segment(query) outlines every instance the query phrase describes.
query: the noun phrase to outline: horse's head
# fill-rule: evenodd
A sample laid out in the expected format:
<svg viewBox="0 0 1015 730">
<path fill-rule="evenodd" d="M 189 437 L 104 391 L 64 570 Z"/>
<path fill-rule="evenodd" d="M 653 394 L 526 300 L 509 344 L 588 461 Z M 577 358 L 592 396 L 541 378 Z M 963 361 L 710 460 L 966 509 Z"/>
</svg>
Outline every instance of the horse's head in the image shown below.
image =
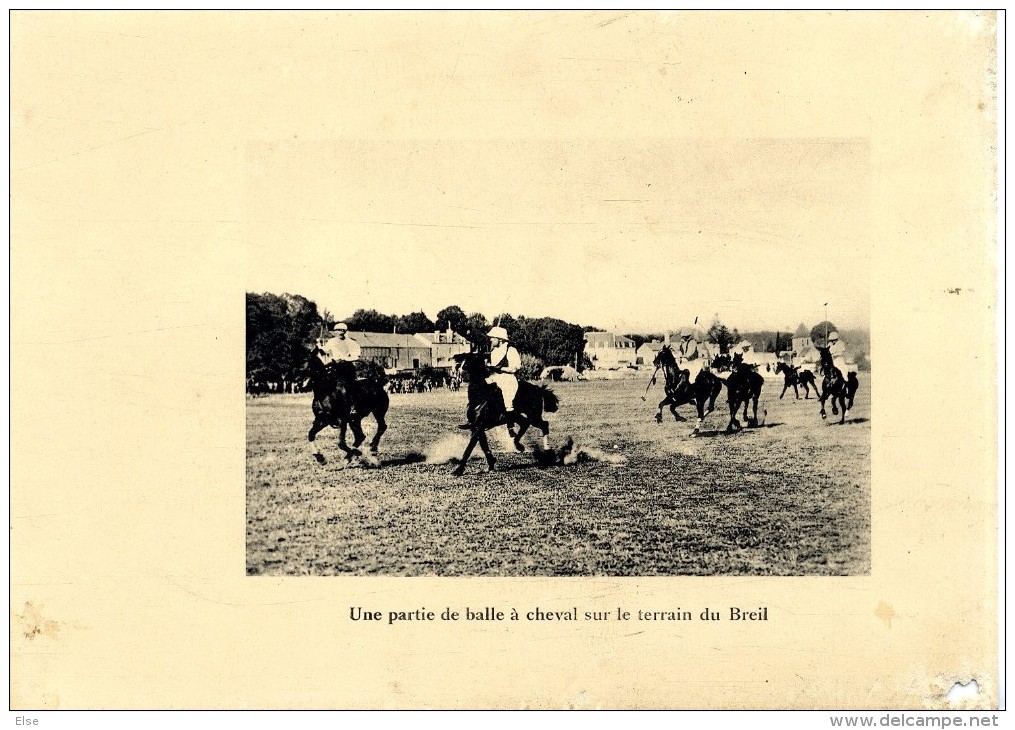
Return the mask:
<svg viewBox="0 0 1015 730">
<path fill-rule="evenodd" d="M 722 372 L 732 369 L 732 360 L 728 354 L 721 354 L 713 358 L 711 366 L 715 370 Z"/>
<path fill-rule="evenodd" d="M 834 376 L 835 368 L 833 359 L 829 347 L 825 347 L 815 346 L 819 353 L 819 368 L 823 375 L 830 377 Z"/>
<path fill-rule="evenodd" d="M 454 361 L 460 370 L 472 381 L 475 379 L 484 379 L 488 374 L 488 369 L 487 356 L 480 352 L 473 351 L 466 353 L 460 353 L 453 356 Z"/>
<path fill-rule="evenodd" d="M 781 361 L 776 364 L 775 371 L 777 374 L 780 373 L 791 374 L 797 369 Z"/>
<path fill-rule="evenodd" d="M 669 366 L 674 367 L 676 366 L 676 362 L 671 346 L 667 344 L 662 347 L 653 360 L 653 364 L 656 368 Z"/>
</svg>

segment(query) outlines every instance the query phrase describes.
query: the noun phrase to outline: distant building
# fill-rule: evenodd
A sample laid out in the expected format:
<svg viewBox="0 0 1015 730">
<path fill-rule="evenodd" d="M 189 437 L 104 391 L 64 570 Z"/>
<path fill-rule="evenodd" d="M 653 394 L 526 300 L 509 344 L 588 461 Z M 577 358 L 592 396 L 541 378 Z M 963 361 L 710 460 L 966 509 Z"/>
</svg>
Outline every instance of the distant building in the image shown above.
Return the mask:
<svg viewBox="0 0 1015 730">
<path fill-rule="evenodd" d="M 418 335 L 350 331 L 347 336 L 361 346 L 361 360 L 375 362 L 388 371 L 397 371 L 414 370 L 432 366 L 433 358 L 431 343 Z"/>
<path fill-rule="evenodd" d="M 453 359 L 455 355 L 470 352 L 470 343 L 465 337 L 448 328 L 445 332 L 437 331 L 430 333 L 418 333 L 418 337 L 430 343 L 432 368 L 452 368 L 455 364 Z"/>
<path fill-rule="evenodd" d="M 811 370 L 815 370 L 819 357 L 819 353 L 812 343 L 809 335 L 804 336 L 794 336 L 792 340 L 792 349 L 788 364 L 799 366 L 802 365 Z"/>
<path fill-rule="evenodd" d="M 667 333 L 662 340 L 655 339 L 645 343 L 636 350 L 636 364 L 641 365 L 651 365 L 666 341 L 675 350 L 678 346 L 681 338 L 678 335 Z"/>
<path fill-rule="evenodd" d="M 585 345 L 584 352 L 595 368 L 608 369 L 623 367 L 636 364 L 636 343 L 625 336 L 608 332 L 588 332 L 585 336 Z"/>
</svg>

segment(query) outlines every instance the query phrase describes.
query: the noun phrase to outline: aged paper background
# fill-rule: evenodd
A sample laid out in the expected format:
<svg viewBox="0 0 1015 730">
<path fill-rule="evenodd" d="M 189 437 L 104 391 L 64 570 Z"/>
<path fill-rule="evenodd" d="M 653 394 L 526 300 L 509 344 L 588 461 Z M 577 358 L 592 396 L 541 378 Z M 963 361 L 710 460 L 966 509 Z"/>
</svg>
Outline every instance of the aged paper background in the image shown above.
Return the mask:
<svg viewBox="0 0 1015 730">
<path fill-rule="evenodd" d="M 11 20 L 11 538 L 12 706 L 19 708 L 682 707 L 937 708 L 953 680 L 978 680 L 983 708 L 997 703 L 994 259 L 994 15 L 989 13 L 432 13 L 14 13 Z M 249 144 L 284 140 L 670 138 L 863 138 L 869 140 L 872 172 L 871 327 L 875 372 L 872 414 L 873 574 L 860 578 L 451 579 L 348 578 L 256 579 L 244 576 L 244 431 L 245 151 Z M 751 625 L 492 624 L 364 625 L 347 620 L 350 605 L 408 609 L 449 605 L 652 609 L 768 605 L 772 619 Z M 457 57 L 480 54 L 484 73 L 450 84 Z"/>
</svg>

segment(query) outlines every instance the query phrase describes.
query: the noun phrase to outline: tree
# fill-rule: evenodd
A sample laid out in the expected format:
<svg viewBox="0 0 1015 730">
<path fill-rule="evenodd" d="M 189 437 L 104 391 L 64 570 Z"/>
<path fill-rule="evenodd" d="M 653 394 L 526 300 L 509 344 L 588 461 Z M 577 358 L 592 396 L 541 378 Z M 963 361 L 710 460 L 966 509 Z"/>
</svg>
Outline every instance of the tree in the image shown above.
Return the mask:
<svg viewBox="0 0 1015 730">
<path fill-rule="evenodd" d="M 420 311 L 397 317 L 395 324 L 398 332 L 412 334 L 434 332 L 436 328 L 435 323 L 428 318 L 424 312 Z"/>
<path fill-rule="evenodd" d="M 535 356 L 525 353 L 521 354 L 521 364 L 516 373 L 519 380 L 537 380 L 545 366 L 542 360 Z"/>
<path fill-rule="evenodd" d="M 729 352 L 730 347 L 740 341 L 741 337 L 736 329 L 730 329 L 725 325 L 716 317 L 707 332 L 706 336 L 708 341 L 719 346 L 720 354 L 725 354 Z"/>
<path fill-rule="evenodd" d="M 520 347 L 520 327 L 517 319 L 509 313 L 503 313 L 494 318 L 496 325 L 504 328 L 507 332 L 511 342 L 520 349 L 525 349 Z M 524 317 L 520 318 L 524 320 Z"/>
<path fill-rule="evenodd" d="M 488 339 L 487 335 L 490 325 L 483 314 L 475 312 L 468 315 L 466 322 L 465 331 L 461 332 L 475 347 L 482 349 L 486 349 L 488 345 Z"/>
<path fill-rule="evenodd" d="M 812 328 L 809 334 L 812 342 L 824 344 L 827 333 L 837 331 L 837 329 L 835 325 L 829 321 L 822 321 Z"/>
<path fill-rule="evenodd" d="M 517 346 L 520 351 L 527 352 L 541 359 L 547 365 L 558 365 L 573 364 L 576 358 L 580 356 L 584 349 L 585 333 L 581 327 L 555 318 L 545 318 L 531 319 L 520 317 L 517 321 L 519 332 Z"/>
<path fill-rule="evenodd" d="M 456 305 L 451 305 L 441 310 L 437 313 L 435 325 L 437 330 L 444 331 L 449 328 L 455 332 L 463 334 L 468 330 L 468 319 L 464 311 Z"/>
<path fill-rule="evenodd" d="M 350 317 L 344 320 L 350 330 L 357 331 L 387 333 L 393 332 L 395 327 L 396 321 L 395 317 L 381 313 L 374 309 L 357 309 Z"/>
<path fill-rule="evenodd" d="M 249 378 L 273 383 L 281 390 L 288 390 L 295 381 L 305 376 L 306 368 L 314 341 L 320 334 L 323 321 L 315 303 L 299 295 L 263 293 L 246 293 L 247 374 Z"/>
</svg>

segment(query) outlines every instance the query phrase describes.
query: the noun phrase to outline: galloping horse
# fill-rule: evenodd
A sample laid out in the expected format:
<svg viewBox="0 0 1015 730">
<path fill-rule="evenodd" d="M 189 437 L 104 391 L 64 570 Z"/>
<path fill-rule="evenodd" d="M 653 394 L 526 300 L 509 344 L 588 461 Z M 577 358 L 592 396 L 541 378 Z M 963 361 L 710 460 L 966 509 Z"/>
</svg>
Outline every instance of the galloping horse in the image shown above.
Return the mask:
<svg viewBox="0 0 1015 730">
<path fill-rule="evenodd" d="M 799 399 L 798 384 L 803 386 L 805 390 L 805 399 L 809 399 L 810 388 L 814 388 L 817 397 L 820 393 L 813 373 L 808 370 L 802 370 L 798 367 L 790 366 L 783 362 L 778 362 L 775 370 L 776 374 L 784 373 L 784 387 L 780 397 L 781 400 L 789 387 L 793 388 L 796 398 Z"/>
<path fill-rule="evenodd" d="M 490 471 L 495 470 L 496 461 L 489 447 L 486 431 L 497 426 L 506 425 L 513 439 L 516 450 L 521 453 L 526 449 L 520 440 L 531 424 L 542 430 L 544 450 L 549 432 L 549 424 L 543 417 L 544 410 L 549 413 L 556 412 L 559 404 L 557 396 L 546 386 L 537 386 L 521 380 L 514 401 L 515 408 L 510 420 L 505 413 L 502 394 L 497 386 L 485 382 L 490 372 L 486 354 L 478 352 L 455 354 L 455 359 L 468 379 L 467 427 L 471 430 L 471 438 L 453 474 L 460 477 L 464 472 L 470 455 L 478 442 L 487 461 Z M 519 425 L 519 430 L 516 434 L 511 425 Z"/>
<path fill-rule="evenodd" d="M 719 356 L 726 359 L 725 363 L 718 358 L 716 362 L 720 367 L 728 363 L 731 373 L 725 382 L 728 392 L 728 401 L 730 413 L 730 421 L 727 427 L 727 432 L 739 431 L 743 428 L 735 416 L 742 404 L 744 411 L 744 419 L 749 425 L 758 426 L 757 412 L 760 395 L 764 382 L 764 377 L 757 372 L 756 367 L 743 362 L 742 353 L 735 353 L 731 360 L 726 356 Z M 753 403 L 753 417 L 748 417 L 748 403 Z"/>
<path fill-rule="evenodd" d="M 819 359 L 819 366 L 823 374 L 822 389 L 819 399 L 821 405 L 820 414 L 822 419 L 826 419 L 825 402 L 830 395 L 832 399 L 832 415 L 838 414 L 841 406 L 841 412 L 840 424 L 844 423 L 847 412 L 853 407 L 853 400 L 859 385 L 856 373 L 850 372 L 847 379 L 840 370 L 834 366 L 830 349 L 826 347 L 817 347 L 820 354 Z"/>
<path fill-rule="evenodd" d="M 370 443 L 370 453 L 376 455 L 381 437 L 387 428 L 385 418 L 389 405 L 389 395 L 384 389 L 384 372 L 376 363 L 366 362 L 359 364 L 367 377 L 363 381 L 356 382 L 357 367 L 353 362 L 337 362 L 327 366 L 320 361 L 316 349 L 310 358 L 309 367 L 314 398 L 312 405 L 315 420 L 308 434 L 308 442 L 314 442 L 317 434 L 328 425 L 339 429 L 339 446 L 345 453 L 347 461 L 361 454 L 359 447 L 365 438 L 361 425 L 362 418 L 372 413 L 377 423 L 376 433 Z M 346 426 L 352 429 L 354 436 L 352 449 L 346 445 Z M 317 460 L 324 464 L 324 456 L 316 452 Z"/>
<path fill-rule="evenodd" d="M 663 368 L 665 380 L 664 391 L 666 397 L 659 403 L 656 418 L 657 423 L 662 423 L 662 408 L 668 404 L 676 422 L 687 420 L 677 414 L 676 408 L 681 405 L 691 403 L 696 405 L 698 419 L 691 436 L 698 435 L 705 416 L 714 410 L 716 400 L 722 388 L 722 381 L 714 375 L 703 370 L 699 372 L 693 383 L 688 382 L 689 371 L 680 369 L 670 346 L 664 345 L 654 359 L 653 363 L 657 369 Z M 707 411 L 705 407 L 706 401 L 708 405 Z"/>
</svg>

